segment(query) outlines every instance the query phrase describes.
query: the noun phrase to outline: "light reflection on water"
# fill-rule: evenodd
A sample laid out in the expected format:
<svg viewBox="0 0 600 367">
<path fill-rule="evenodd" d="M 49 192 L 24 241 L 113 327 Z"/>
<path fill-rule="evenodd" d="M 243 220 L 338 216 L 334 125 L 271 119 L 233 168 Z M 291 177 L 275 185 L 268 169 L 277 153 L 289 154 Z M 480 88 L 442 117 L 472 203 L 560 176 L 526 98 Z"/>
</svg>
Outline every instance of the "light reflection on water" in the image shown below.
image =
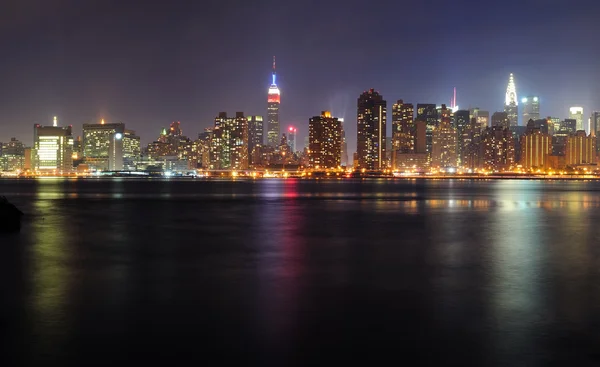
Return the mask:
<svg viewBox="0 0 600 367">
<path fill-rule="evenodd" d="M 600 330 L 600 210 L 600 184 L 594 182 L 395 180 L 329 181 L 287 180 L 219 182 L 187 181 L 77 180 L 0 181 L 0 190 L 27 213 L 21 235 L 0 238 L 5 245 L 0 249 L 0 265 L 9 274 L 23 275 L 22 295 L 16 295 L 9 277 L 0 277 L 1 289 L 12 290 L 1 297 L 23 299 L 18 310 L 6 306 L 2 309 L 11 321 L 1 333 L 23 333 L 13 350 L 0 351 L 25 365 L 46 358 L 83 365 L 95 342 L 105 344 L 108 351 L 97 359 L 99 365 L 118 357 L 129 340 L 137 340 L 129 354 L 160 346 L 165 358 L 156 357 L 155 363 L 188 359 L 197 339 L 208 340 L 204 354 L 238 354 L 258 364 L 287 365 L 322 358 L 354 360 L 356 354 L 395 358 L 382 344 L 432 363 L 459 362 L 463 365 L 533 365 L 551 361 L 567 361 L 576 354 L 579 365 L 594 365 Z"/>
</svg>

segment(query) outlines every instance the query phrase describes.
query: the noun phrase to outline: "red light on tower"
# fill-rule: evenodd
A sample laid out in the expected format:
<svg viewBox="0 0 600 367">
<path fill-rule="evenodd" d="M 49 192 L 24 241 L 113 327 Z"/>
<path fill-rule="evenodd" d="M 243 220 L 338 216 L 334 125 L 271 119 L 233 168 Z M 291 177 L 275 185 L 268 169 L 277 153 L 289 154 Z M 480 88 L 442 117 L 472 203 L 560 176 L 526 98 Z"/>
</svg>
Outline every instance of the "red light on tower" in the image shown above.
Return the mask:
<svg viewBox="0 0 600 367">
<path fill-rule="evenodd" d="M 291 131 L 292 133 L 294 129 L 291 125 L 289 128 L 290 133 Z"/>
</svg>

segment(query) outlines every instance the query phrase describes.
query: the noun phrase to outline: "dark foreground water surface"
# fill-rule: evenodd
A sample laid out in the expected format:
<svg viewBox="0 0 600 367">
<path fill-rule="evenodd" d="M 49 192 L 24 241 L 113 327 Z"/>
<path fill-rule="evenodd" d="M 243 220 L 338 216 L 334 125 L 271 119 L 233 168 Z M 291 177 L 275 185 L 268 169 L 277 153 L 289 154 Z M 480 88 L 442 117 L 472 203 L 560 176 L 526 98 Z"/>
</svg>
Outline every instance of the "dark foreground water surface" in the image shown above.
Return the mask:
<svg viewBox="0 0 600 367">
<path fill-rule="evenodd" d="M 51 365 L 70 366 L 157 365 L 326 366 L 345 365 L 533 366 L 600 366 L 600 182 L 367 180 L 361 181 L 226 181 L 48 180 L 0 180 L 0 191 L 27 213 L 21 234 L 0 236 L 0 366 Z"/>
</svg>

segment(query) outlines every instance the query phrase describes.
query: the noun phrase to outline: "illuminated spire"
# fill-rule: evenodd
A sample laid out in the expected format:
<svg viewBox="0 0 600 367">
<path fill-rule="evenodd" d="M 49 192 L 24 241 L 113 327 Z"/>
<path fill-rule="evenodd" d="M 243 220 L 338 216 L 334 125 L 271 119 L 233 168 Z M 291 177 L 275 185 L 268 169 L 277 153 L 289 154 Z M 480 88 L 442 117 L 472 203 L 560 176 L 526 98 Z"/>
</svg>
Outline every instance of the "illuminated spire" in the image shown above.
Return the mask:
<svg viewBox="0 0 600 367">
<path fill-rule="evenodd" d="M 272 85 L 276 85 L 276 63 L 275 56 L 273 56 L 272 74 Z"/>
<path fill-rule="evenodd" d="M 105 123 L 104 119 L 102 119 L 101 122 L 102 125 L 106 124 Z"/>
<path fill-rule="evenodd" d="M 514 78 L 513 74 L 511 73 L 509 78 L 509 82 L 507 88 L 506 96 L 505 101 L 505 105 L 508 106 L 512 104 L 517 105 L 518 105 L 518 103 L 516 89 Z"/>
<path fill-rule="evenodd" d="M 57 124 L 57 116 L 54 116 L 53 122 L 53 126 L 55 127 L 59 126 Z"/>
</svg>

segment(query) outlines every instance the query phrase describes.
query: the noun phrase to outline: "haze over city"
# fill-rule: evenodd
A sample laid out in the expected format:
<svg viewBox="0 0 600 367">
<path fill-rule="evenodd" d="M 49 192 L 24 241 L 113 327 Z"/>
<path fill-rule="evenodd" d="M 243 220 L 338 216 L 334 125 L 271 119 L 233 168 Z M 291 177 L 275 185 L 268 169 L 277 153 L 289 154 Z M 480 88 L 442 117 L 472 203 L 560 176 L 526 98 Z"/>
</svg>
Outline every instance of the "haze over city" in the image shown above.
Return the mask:
<svg viewBox="0 0 600 367">
<path fill-rule="evenodd" d="M 258 2 L 227 1 L 150 3 L 138 1 L 11 1 L 0 14 L 0 44 L 6 57 L 0 58 L 0 142 L 14 136 L 30 145 L 33 123 L 49 124 L 58 115 L 62 124 L 72 124 L 78 136 L 83 122 L 124 121 L 129 128 L 136 130 L 144 145 L 154 139 L 172 121 L 181 121 L 185 133 L 191 137 L 211 125 L 219 111 L 242 111 L 248 115 L 266 115 L 265 97 L 270 82 L 271 56 L 277 55 L 278 84 L 281 91 L 281 130 L 290 125 L 298 127 L 299 146 L 308 132 L 308 119 L 326 109 L 344 119 L 350 155 L 356 148 L 356 99 L 365 89 L 376 88 L 390 104 L 399 99 L 412 103 L 449 103 L 456 86 L 460 108 L 478 107 L 490 111 L 502 111 L 508 73 L 514 73 L 519 96 L 540 95 L 542 116 L 568 117 L 569 106 L 583 106 L 586 115 L 600 107 L 600 73 L 596 66 L 600 51 L 596 46 L 598 1 L 503 1 L 481 7 L 479 1 L 414 1 L 404 2 L 386 1 L 368 5 L 360 1 Z"/>
</svg>

